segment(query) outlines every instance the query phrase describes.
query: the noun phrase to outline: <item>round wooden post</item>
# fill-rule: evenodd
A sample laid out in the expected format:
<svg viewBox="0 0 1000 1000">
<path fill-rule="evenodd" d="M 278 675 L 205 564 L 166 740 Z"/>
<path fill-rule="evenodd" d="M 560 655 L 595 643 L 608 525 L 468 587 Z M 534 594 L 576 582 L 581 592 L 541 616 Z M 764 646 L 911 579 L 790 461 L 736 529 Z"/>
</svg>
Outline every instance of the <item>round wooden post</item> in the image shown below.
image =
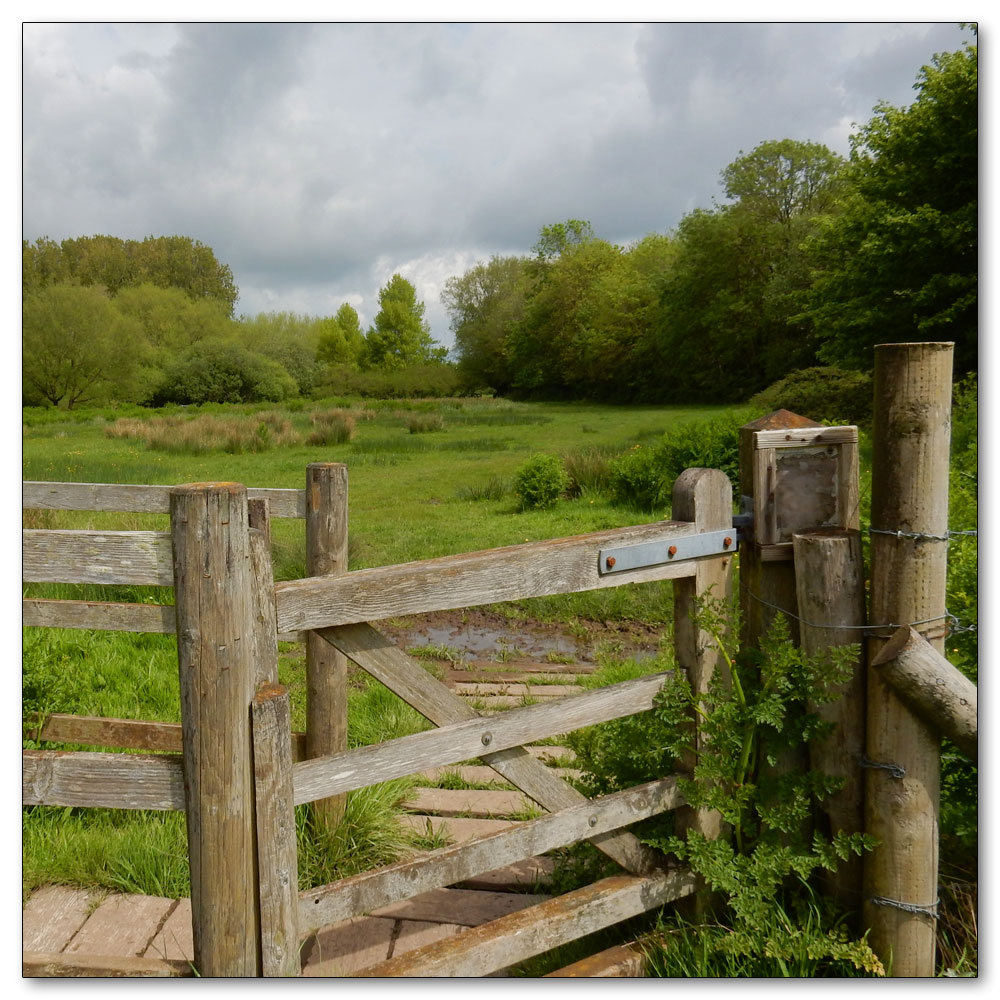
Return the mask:
<svg viewBox="0 0 1000 1000">
<path fill-rule="evenodd" d="M 947 543 L 952 343 L 908 343 L 876 345 L 871 560 L 871 620 L 874 625 L 913 625 L 943 654 Z M 935 917 L 938 888 L 939 735 L 909 710 L 875 669 L 868 672 L 866 830 L 881 842 L 865 859 L 865 921 L 871 929 L 870 944 L 895 977 L 933 976 L 935 967 Z M 894 629 L 869 639 L 869 663 L 875 658 Z"/>
<path fill-rule="evenodd" d="M 203 483 L 176 487 L 170 496 L 181 707 L 195 967 L 201 976 L 243 977 L 260 975 L 254 829 L 254 796 L 250 710 L 255 688 L 255 623 L 246 487 L 233 483 Z"/>
<path fill-rule="evenodd" d="M 793 535 L 793 542 L 801 649 L 810 657 L 833 647 L 855 645 L 863 648 L 863 627 L 865 623 L 865 579 L 860 532 L 853 530 L 830 530 Z M 828 692 L 836 698 L 808 707 L 834 727 L 826 737 L 809 743 L 809 762 L 812 769 L 845 780 L 842 788 L 820 804 L 829 821 L 829 833 L 859 833 L 864 831 L 864 773 L 860 765 L 865 749 L 866 682 L 863 651 L 858 653 L 850 679 Z M 859 912 L 862 894 L 862 858 L 853 855 L 828 876 L 827 883 L 843 910 Z"/>
<path fill-rule="evenodd" d="M 708 635 L 696 629 L 691 617 L 697 598 L 715 598 L 727 603 L 730 599 L 733 567 L 733 557 L 723 556 L 717 559 L 704 559 L 699 562 L 694 576 L 674 581 L 674 636 L 676 661 L 685 672 L 696 697 L 705 694 L 721 656 Z M 672 519 L 693 522 L 697 532 L 721 530 L 732 526 L 732 488 L 727 476 L 719 470 L 687 469 L 674 482 L 672 502 Z M 683 808 L 677 811 L 677 831 L 693 829 L 710 838 L 718 837 L 722 830 L 721 814 L 714 810 Z M 701 733 L 695 733 L 695 747 L 701 746 Z M 688 772 L 693 768 L 695 760 L 684 762 Z"/>
<path fill-rule="evenodd" d="M 346 572 L 348 556 L 348 482 L 347 465 L 340 463 L 310 463 L 307 468 L 306 495 L 306 576 L 333 575 Z M 347 749 L 347 658 L 319 636 L 309 631 L 306 642 L 307 691 L 306 696 L 306 735 L 307 757 L 312 758 Z M 335 829 L 343 817 L 347 797 L 340 795 L 312 803 L 313 816 L 327 831 Z"/>
</svg>

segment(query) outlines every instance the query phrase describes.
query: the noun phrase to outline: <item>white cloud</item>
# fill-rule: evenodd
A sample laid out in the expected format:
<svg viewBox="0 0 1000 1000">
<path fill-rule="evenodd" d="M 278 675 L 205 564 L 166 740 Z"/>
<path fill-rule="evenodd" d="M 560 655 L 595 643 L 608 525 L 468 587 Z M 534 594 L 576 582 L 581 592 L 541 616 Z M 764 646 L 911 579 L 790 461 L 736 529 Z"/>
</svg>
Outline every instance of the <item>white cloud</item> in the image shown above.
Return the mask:
<svg viewBox="0 0 1000 1000">
<path fill-rule="evenodd" d="M 780 23 L 215 24 L 28 24 L 24 31 L 24 236 L 28 239 L 108 233 L 128 238 L 179 233 L 199 239 L 232 267 L 241 293 L 238 312 L 283 309 L 327 315 L 347 300 L 370 322 L 380 284 L 398 270 L 415 283 L 438 340 L 452 341 L 439 296 L 446 278 L 495 253 L 528 251 L 542 225 L 570 217 L 591 219 L 598 234 L 620 242 L 674 226 L 683 214 L 719 195 L 718 174 L 738 153 L 766 139 L 790 137 L 825 142 L 845 154 L 852 121 L 866 121 L 878 99 L 909 104 L 917 71 L 936 51 L 957 49 L 966 36 L 954 24 Z"/>
</svg>

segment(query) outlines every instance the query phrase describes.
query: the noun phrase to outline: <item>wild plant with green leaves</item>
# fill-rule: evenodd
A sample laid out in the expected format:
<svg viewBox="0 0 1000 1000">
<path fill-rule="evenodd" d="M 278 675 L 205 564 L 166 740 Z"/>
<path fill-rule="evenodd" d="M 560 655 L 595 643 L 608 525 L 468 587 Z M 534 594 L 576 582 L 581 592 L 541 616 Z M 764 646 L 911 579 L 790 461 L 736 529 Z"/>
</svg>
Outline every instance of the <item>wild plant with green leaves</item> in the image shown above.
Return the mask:
<svg viewBox="0 0 1000 1000">
<path fill-rule="evenodd" d="M 691 829 L 679 836 L 671 813 L 635 826 L 635 833 L 646 843 L 681 859 L 725 900 L 725 915 L 706 932 L 712 949 L 729 956 L 811 956 L 819 966 L 824 961 L 848 962 L 862 974 L 884 974 L 880 962 L 864 941 L 850 940 L 835 913 L 808 893 L 809 880 L 818 869 L 836 870 L 838 863 L 875 845 L 871 837 L 839 831 L 830 839 L 807 829 L 817 803 L 840 787 L 840 780 L 814 771 L 787 771 L 776 766 L 789 750 L 826 733 L 827 725 L 808 707 L 831 700 L 848 675 L 858 651 L 852 646 L 809 657 L 791 643 L 787 620 L 779 615 L 757 649 L 736 650 L 730 637 L 739 636 L 738 613 L 734 606 L 711 598 L 698 605 L 694 621 L 720 655 L 720 664 L 703 696 L 696 697 L 683 671 L 671 671 L 643 725 L 625 719 L 588 732 L 573 741 L 590 793 L 608 792 L 619 786 L 618 772 L 625 771 L 628 785 L 662 776 L 686 759 L 697 760 L 690 776 L 679 779 L 680 789 L 692 807 L 719 811 L 727 833 L 715 840 Z M 809 920 L 796 919 L 806 893 Z M 694 717 L 701 737 L 696 756 Z"/>
</svg>

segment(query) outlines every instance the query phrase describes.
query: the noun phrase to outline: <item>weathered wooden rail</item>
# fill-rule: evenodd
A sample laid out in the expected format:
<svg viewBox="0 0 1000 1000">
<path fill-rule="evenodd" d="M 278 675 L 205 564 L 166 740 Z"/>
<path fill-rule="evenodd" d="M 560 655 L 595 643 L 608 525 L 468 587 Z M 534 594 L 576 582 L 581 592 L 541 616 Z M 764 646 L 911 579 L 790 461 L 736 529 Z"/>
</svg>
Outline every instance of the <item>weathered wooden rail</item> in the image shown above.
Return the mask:
<svg viewBox="0 0 1000 1000">
<path fill-rule="evenodd" d="M 157 722 L 63 718 L 38 721 L 46 736 L 176 753 L 131 754 L 24 751 L 24 802 L 36 804 L 187 810 L 196 968 L 206 975 L 296 975 L 298 940 L 321 927 L 587 838 L 624 868 L 627 874 L 564 898 L 557 909 L 524 918 L 535 931 L 524 936 L 524 920 L 497 927 L 475 961 L 449 960 L 454 968 L 491 971 L 695 891 L 695 882 L 620 828 L 682 804 L 673 776 L 591 801 L 525 749 L 524 743 L 650 709 L 663 676 L 648 677 L 483 717 L 367 623 L 405 614 L 662 579 L 691 582 L 678 596 L 680 616 L 696 585 L 729 587 L 732 550 L 609 574 L 599 559 L 601 550 L 731 528 L 731 489 L 723 473 L 692 469 L 676 483 L 675 504 L 691 518 L 412 563 L 274 584 L 267 549 L 269 504 L 297 517 L 304 507 L 299 491 L 269 491 L 263 497 L 234 484 L 201 484 L 173 489 L 66 484 L 25 484 L 25 506 L 170 511 L 171 532 L 26 531 L 26 581 L 175 585 L 174 608 L 92 602 L 25 600 L 24 624 L 176 632 L 183 703 L 180 728 Z M 478 840 L 303 893 L 296 893 L 294 804 L 324 802 L 379 781 L 476 758 L 547 810 L 547 815 Z M 286 691 L 276 684 L 276 635 L 303 632 L 384 683 L 436 725 L 434 729 L 374 746 L 310 756 L 309 734 L 290 734 Z M 678 641 L 678 659 L 702 685 L 713 658 L 691 633 Z M 399 974 L 427 974 L 443 960 L 413 954 Z"/>
</svg>

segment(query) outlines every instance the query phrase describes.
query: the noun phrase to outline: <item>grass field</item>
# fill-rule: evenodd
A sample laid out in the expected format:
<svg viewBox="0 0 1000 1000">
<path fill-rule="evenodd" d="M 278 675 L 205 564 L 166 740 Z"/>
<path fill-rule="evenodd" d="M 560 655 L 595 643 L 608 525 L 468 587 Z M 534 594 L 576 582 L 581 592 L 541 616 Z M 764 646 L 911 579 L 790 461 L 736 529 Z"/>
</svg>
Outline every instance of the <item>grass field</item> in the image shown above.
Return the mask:
<svg viewBox="0 0 1000 1000">
<path fill-rule="evenodd" d="M 574 404 L 533 404 L 484 399 L 364 405 L 336 399 L 282 412 L 258 407 L 173 408 L 138 422 L 130 412 L 122 423 L 114 411 L 66 413 L 25 410 L 23 479 L 160 484 L 228 480 L 255 486 L 302 488 L 308 462 L 342 461 L 349 466 L 350 569 L 355 569 L 604 529 L 668 516 L 668 510 L 636 510 L 613 505 L 599 487 L 608 458 L 657 443 L 668 428 L 717 415 L 721 408 L 616 407 Z M 180 720 L 174 637 L 28 628 L 24 632 L 24 713 L 57 712 L 168 721 Z M 188 891 L 183 815 L 39 807 L 24 811 L 24 891 L 47 882 L 103 886 L 121 891 L 180 896 Z M 302 885 L 316 884 L 391 860 L 406 846 L 387 821 L 408 786 L 402 782 L 354 794 L 340 843 L 316 836 L 303 809 L 299 817 Z M 507 616 L 566 622 L 631 620 L 666 628 L 670 618 L 669 584 L 619 588 L 522 602 L 502 609 Z M 386 689 L 359 676 L 351 682 L 351 744 L 373 743 L 422 728 L 425 721 Z M 577 495 L 543 511 L 520 511 L 510 485 L 519 466 L 538 451 L 563 457 L 578 479 Z M 167 529 L 167 516 L 72 512 L 25 512 L 27 527 Z M 301 520 L 273 522 L 275 577 L 288 580 L 304 575 L 304 528 Z M 25 588 L 26 595 L 170 603 L 170 593 L 150 588 L 81 588 L 37 584 Z M 294 728 L 304 726 L 304 670 L 299 647 L 283 644 L 279 678 L 292 688 Z M 339 421 L 350 425 L 350 441 L 309 443 L 338 436 L 329 429 Z M 227 420 L 235 423 L 214 447 L 210 431 Z"/>
</svg>

